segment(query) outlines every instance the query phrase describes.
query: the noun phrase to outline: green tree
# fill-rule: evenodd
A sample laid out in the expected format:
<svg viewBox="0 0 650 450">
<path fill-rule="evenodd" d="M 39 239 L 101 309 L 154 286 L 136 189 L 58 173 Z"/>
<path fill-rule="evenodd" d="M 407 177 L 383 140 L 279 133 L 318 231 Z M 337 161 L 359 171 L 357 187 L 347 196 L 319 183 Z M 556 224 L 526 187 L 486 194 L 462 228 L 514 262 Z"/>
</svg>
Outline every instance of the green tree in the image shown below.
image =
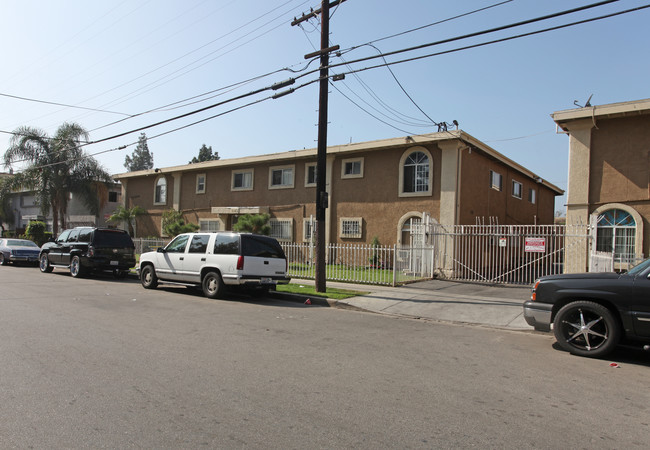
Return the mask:
<svg viewBox="0 0 650 450">
<path fill-rule="evenodd" d="M 13 224 L 15 217 L 12 211 L 9 194 L 8 190 L 5 195 L 3 195 L 4 191 L 3 186 L 5 179 L 0 179 L 0 237 L 4 236 L 4 223 Z"/>
<path fill-rule="evenodd" d="M 4 198 L 13 190 L 26 189 L 34 192 L 42 214 L 46 216 L 52 211 L 54 234 L 58 234 L 59 224 L 64 228 L 68 203 L 72 194 L 81 199 L 92 214 L 97 215 L 107 200 L 108 192 L 106 184 L 112 181 L 111 177 L 95 159 L 85 154 L 80 144 L 89 139 L 88 132 L 76 123 L 64 123 L 57 130 L 55 135 L 51 138 L 42 130 L 30 127 L 20 127 L 14 132 L 4 156 L 4 163 L 7 168 L 14 162 L 27 162 L 27 167 L 22 171 L 6 179 L 2 186 L 0 197 Z"/>
<path fill-rule="evenodd" d="M 111 222 L 117 222 L 115 223 L 126 222 L 130 236 L 135 237 L 134 222 L 137 217 L 146 213 L 145 209 L 139 206 L 135 206 L 131 208 L 127 208 L 121 205 L 120 204 L 117 208 L 109 218 L 108 220 Z"/>
<path fill-rule="evenodd" d="M 47 240 L 46 234 L 47 224 L 41 221 L 31 221 L 28 225 L 25 231 L 25 234 L 27 238 L 35 242 L 38 246 L 42 246 Z"/>
<path fill-rule="evenodd" d="M 126 155 L 124 165 L 126 169 L 130 172 L 142 170 L 147 170 L 153 168 L 154 164 L 153 158 L 153 154 L 149 151 L 146 134 L 142 132 L 138 140 L 138 144 L 131 156 Z"/>
<path fill-rule="evenodd" d="M 246 214 L 239 217 L 237 223 L 233 225 L 233 231 L 246 232 L 270 236 L 271 228 L 269 222 L 270 218 L 270 214 L 258 214 L 254 215 Z"/>
<path fill-rule="evenodd" d="M 191 161 L 187 163 L 192 164 L 206 161 L 219 160 L 220 158 L 218 152 L 213 152 L 211 146 L 207 147 L 204 143 L 199 151 L 198 157 L 193 157 Z"/>
<path fill-rule="evenodd" d="M 181 212 L 170 208 L 162 213 L 162 225 L 163 233 L 171 237 L 177 236 L 178 234 L 197 231 L 200 227 L 198 225 L 191 223 L 185 223 Z"/>
</svg>

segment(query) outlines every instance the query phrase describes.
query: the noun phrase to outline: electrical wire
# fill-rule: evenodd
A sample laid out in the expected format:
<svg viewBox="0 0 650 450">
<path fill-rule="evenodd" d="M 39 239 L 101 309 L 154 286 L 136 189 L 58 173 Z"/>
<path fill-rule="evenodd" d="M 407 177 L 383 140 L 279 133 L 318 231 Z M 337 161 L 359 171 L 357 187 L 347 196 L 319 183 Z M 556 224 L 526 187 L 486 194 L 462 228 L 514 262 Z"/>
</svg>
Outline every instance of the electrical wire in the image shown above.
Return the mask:
<svg viewBox="0 0 650 450">
<path fill-rule="evenodd" d="M 128 117 L 132 117 L 134 116 L 126 113 L 86 107 L 66 104 L 48 101 L 35 99 L 13 95 L 4 93 L 0 93 L 0 96 L 10 98 L 26 101 L 52 105 L 65 107 L 70 108 L 86 110 L 90 111 L 106 113 L 119 115 L 123 115 Z"/>
</svg>

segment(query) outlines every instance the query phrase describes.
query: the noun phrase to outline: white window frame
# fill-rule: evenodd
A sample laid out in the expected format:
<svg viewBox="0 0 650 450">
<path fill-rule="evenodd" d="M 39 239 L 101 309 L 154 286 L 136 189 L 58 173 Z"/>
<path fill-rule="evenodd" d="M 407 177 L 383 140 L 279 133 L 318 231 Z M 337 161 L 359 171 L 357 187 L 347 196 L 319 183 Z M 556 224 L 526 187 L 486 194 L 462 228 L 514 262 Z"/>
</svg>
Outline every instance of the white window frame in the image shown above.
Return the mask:
<svg viewBox="0 0 650 450">
<path fill-rule="evenodd" d="M 503 176 L 499 173 L 493 170 L 490 170 L 490 187 L 493 189 L 498 191 L 502 191 L 503 187 Z"/>
<path fill-rule="evenodd" d="M 523 185 L 522 183 L 515 180 L 512 180 L 512 195 L 513 197 L 521 200 L 523 196 Z"/>
<path fill-rule="evenodd" d="M 341 178 L 346 179 L 363 178 L 364 174 L 364 157 L 359 157 L 357 158 L 350 158 L 342 160 L 341 169 Z M 346 168 L 347 164 L 353 164 L 355 163 L 359 163 L 359 173 L 346 174 Z"/>
<path fill-rule="evenodd" d="M 432 196 L 433 188 L 433 159 L 431 153 L 426 148 L 419 146 L 415 146 L 407 149 L 402 155 L 399 165 L 398 196 L 401 197 L 415 197 Z M 429 162 L 428 181 L 428 189 L 425 191 L 408 192 L 404 190 L 404 170 L 406 161 L 414 152 L 421 152 L 427 156 Z"/>
<path fill-rule="evenodd" d="M 224 231 L 224 224 L 223 220 L 216 218 L 206 218 L 202 219 L 199 219 L 199 228 L 198 232 L 209 232 Z M 216 224 L 216 228 L 212 228 L 210 224 Z M 203 227 L 205 223 L 205 228 Z"/>
<path fill-rule="evenodd" d="M 276 239 L 281 242 L 293 242 L 293 218 L 272 218 L 268 221 L 271 228 L 270 236 Z M 283 230 L 288 231 L 287 235 L 275 233 L 279 227 Z"/>
<path fill-rule="evenodd" d="M 316 222 L 315 218 L 304 218 L 303 221 L 303 241 L 306 242 L 311 242 L 312 238 L 315 240 L 315 236 L 312 236 L 314 229 L 315 230 L 316 226 Z"/>
<path fill-rule="evenodd" d="M 317 183 L 317 175 L 316 171 L 317 163 L 313 162 L 315 163 L 306 163 L 305 166 L 305 187 L 315 187 Z M 313 183 L 309 183 L 309 170 L 312 166 L 314 169 L 314 179 Z"/>
<path fill-rule="evenodd" d="M 287 189 L 294 188 L 295 184 L 295 165 L 286 165 L 282 166 L 274 166 L 269 168 L 269 189 Z M 273 185 L 273 173 L 276 171 L 282 171 L 282 184 Z M 290 172 L 290 183 L 285 183 L 285 172 Z"/>
<path fill-rule="evenodd" d="M 196 175 L 196 194 L 204 194 L 206 191 L 207 182 L 207 178 L 205 173 L 201 173 Z M 201 177 L 203 180 L 202 185 L 203 185 L 201 190 L 200 186 L 201 184 L 200 181 Z"/>
<path fill-rule="evenodd" d="M 528 199 L 531 204 L 536 204 L 536 189 L 532 188 L 529 189 L 529 194 Z"/>
<path fill-rule="evenodd" d="M 353 218 L 351 217 L 341 217 L 339 223 L 339 238 L 346 239 L 361 239 L 363 232 L 363 219 L 360 217 Z M 357 225 L 358 232 L 353 234 L 349 233 L 343 234 L 346 229 L 346 222 L 352 223 L 356 223 Z"/>
<path fill-rule="evenodd" d="M 250 169 L 233 170 L 231 174 L 231 191 L 252 191 L 254 188 L 254 169 L 250 168 Z M 235 187 L 235 177 L 239 174 L 250 174 L 250 186 Z"/>
<path fill-rule="evenodd" d="M 154 205 L 167 205 L 167 197 L 169 184 L 166 179 L 165 175 L 161 175 L 156 178 L 154 183 L 153 202 Z M 164 193 L 164 199 L 159 200 L 157 194 L 158 184 L 160 180 L 164 180 L 164 184 L 165 188 Z"/>
</svg>

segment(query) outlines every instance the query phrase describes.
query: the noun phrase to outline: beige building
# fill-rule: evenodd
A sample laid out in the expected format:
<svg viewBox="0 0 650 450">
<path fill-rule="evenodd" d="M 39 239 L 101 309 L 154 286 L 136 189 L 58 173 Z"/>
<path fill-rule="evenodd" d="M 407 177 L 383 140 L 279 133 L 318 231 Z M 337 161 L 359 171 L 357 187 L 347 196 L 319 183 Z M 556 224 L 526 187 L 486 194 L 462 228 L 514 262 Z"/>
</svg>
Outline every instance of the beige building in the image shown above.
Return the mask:
<svg viewBox="0 0 650 450">
<path fill-rule="evenodd" d="M 648 222 L 650 215 L 650 99 L 594 106 L 556 112 L 551 115 L 558 126 L 569 135 L 569 167 L 567 197 L 567 224 L 592 224 L 596 229 L 596 238 L 591 250 L 584 244 L 566 261 L 573 261 L 567 272 L 585 271 L 587 265 L 587 258 L 590 250 L 613 252 L 619 260 L 636 260 L 650 253 L 650 240 Z"/>
<path fill-rule="evenodd" d="M 326 240 L 330 243 L 369 243 L 376 236 L 382 244 L 409 244 L 409 229 L 426 214 L 434 221 L 445 225 L 486 223 L 513 224 L 553 224 L 555 196 L 564 194 L 562 190 L 459 129 L 455 131 L 328 147 L 326 175 L 329 204 L 326 214 Z M 304 242 L 310 240 L 312 220 L 315 216 L 316 180 L 316 148 L 274 154 L 215 161 L 120 174 L 115 176 L 123 185 L 123 197 L 126 207 L 141 206 L 149 213 L 137 219 L 137 237 L 161 236 L 161 213 L 171 207 L 182 212 L 186 221 L 198 224 L 202 230 L 229 230 L 242 213 L 269 213 L 272 218 L 272 235 L 283 241 Z"/>
</svg>

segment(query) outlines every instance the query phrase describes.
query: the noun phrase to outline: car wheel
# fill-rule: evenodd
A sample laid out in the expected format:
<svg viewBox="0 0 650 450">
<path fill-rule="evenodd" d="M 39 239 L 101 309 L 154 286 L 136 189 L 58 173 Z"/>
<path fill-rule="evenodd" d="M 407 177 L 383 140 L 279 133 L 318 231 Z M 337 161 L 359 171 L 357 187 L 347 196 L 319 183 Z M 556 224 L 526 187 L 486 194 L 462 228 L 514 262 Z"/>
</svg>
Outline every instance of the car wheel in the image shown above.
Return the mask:
<svg viewBox="0 0 650 450">
<path fill-rule="evenodd" d="M 554 321 L 554 334 L 559 345 L 564 349 L 575 355 L 593 357 L 600 357 L 612 351 L 619 342 L 621 334 L 621 328 L 617 319 L 610 310 L 599 304 L 588 301 L 576 301 L 563 306 L 557 314 Z"/>
<path fill-rule="evenodd" d="M 214 299 L 219 297 L 223 294 L 224 288 L 223 280 L 220 275 L 216 272 L 209 272 L 203 277 L 202 284 L 203 291 L 205 296 L 209 298 Z"/>
<path fill-rule="evenodd" d="M 150 265 L 147 265 L 142 268 L 141 273 L 141 282 L 142 286 L 146 289 L 153 289 L 157 287 L 158 283 L 158 279 L 156 275 L 154 267 Z"/>
<path fill-rule="evenodd" d="M 4 266 L 8 264 L 8 263 L 3 253 L 1 251 L 0 254 L 0 265 Z"/>
<path fill-rule="evenodd" d="M 70 266 L 70 273 L 73 277 L 77 278 L 82 277 L 84 273 L 84 269 L 81 263 L 80 257 L 78 256 L 74 256 L 71 261 Z"/>
<path fill-rule="evenodd" d="M 45 273 L 49 273 L 53 271 L 53 267 L 50 265 L 49 261 L 49 257 L 47 253 L 44 253 L 40 256 L 39 261 L 39 268 L 41 272 Z"/>
</svg>

